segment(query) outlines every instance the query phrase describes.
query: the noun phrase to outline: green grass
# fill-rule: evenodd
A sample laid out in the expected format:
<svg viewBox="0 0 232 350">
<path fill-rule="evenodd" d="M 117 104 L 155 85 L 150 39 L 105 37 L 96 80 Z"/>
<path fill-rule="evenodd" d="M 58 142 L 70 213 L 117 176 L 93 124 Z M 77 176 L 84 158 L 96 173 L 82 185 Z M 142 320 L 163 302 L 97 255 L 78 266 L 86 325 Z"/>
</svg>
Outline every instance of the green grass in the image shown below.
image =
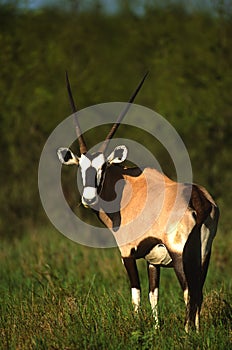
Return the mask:
<svg viewBox="0 0 232 350">
<path fill-rule="evenodd" d="M 227 255 L 231 238 L 227 237 L 227 244 L 223 244 L 219 236 L 215 243 L 209 273 L 205 288 L 205 300 L 202 311 L 202 325 L 200 334 L 186 334 L 183 327 L 184 313 L 184 305 L 180 288 L 172 269 L 162 269 L 159 312 L 160 311 L 161 330 L 155 330 L 147 298 L 147 287 L 146 266 L 144 261 L 138 261 L 142 285 L 142 308 L 138 315 L 134 315 L 131 306 L 129 284 L 117 249 L 93 249 L 77 245 L 51 229 L 45 229 L 24 235 L 22 239 L 15 239 L 11 241 L 2 240 L 0 250 L 0 349 L 169 349 L 228 349 L 232 347 L 231 278 L 231 256 Z"/>
</svg>

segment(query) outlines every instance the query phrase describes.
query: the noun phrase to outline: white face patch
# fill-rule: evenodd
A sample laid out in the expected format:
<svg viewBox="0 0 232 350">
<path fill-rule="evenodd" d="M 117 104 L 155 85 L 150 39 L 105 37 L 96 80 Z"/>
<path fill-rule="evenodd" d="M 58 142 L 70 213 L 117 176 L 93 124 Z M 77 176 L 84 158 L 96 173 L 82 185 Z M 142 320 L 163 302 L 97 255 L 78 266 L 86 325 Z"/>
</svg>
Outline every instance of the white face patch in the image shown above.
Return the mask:
<svg viewBox="0 0 232 350">
<path fill-rule="evenodd" d="M 92 160 L 92 167 L 93 167 L 97 170 L 102 167 L 105 161 L 104 155 L 103 154 L 99 154 L 97 157 Z"/>
<path fill-rule="evenodd" d="M 79 165 L 81 172 L 83 184 L 85 186 L 86 181 L 86 177 L 85 175 L 86 171 L 90 166 L 91 168 L 91 161 L 83 154 L 82 154 L 79 161 Z"/>
<path fill-rule="evenodd" d="M 101 152 L 100 154 L 96 154 L 96 158 L 93 153 L 93 155 L 88 157 L 87 155 L 83 154 L 81 156 L 79 161 L 79 165 L 81 172 L 84 189 L 83 192 L 82 200 L 83 204 L 87 204 L 85 200 L 89 200 L 93 199 L 97 197 L 97 189 L 93 183 L 94 170 L 95 172 L 96 170 L 96 181 L 98 186 L 100 183 L 102 171 L 102 167 L 105 162 L 105 158 L 103 154 Z M 90 183 L 90 177 L 88 180 L 88 176 L 92 176 L 91 181 Z M 90 175 L 91 173 L 91 169 L 93 170 L 92 175 Z"/>
</svg>

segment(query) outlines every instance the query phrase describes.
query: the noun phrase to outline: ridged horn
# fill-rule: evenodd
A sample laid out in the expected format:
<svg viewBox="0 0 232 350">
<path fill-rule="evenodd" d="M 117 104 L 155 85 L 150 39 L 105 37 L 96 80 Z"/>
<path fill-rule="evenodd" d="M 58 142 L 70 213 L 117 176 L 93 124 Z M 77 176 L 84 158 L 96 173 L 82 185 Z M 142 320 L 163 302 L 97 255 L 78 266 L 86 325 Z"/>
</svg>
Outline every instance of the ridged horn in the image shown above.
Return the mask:
<svg viewBox="0 0 232 350">
<path fill-rule="evenodd" d="M 141 88 L 149 72 L 148 70 L 140 82 L 136 89 L 131 96 L 125 108 L 119 115 L 117 120 L 112 127 L 105 140 L 101 146 L 99 150 L 100 152 L 104 153 L 106 150 L 108 146 L 109 142 L 112 138 L 120 125 L 120 124 L 122 120 L 125 116 L 134 100 Z"/>
<path fill-rule="evenodd" d="M 77 116 L 75 113 L 77 112 L 76 106 L 74 101 L 73 97 L 69 80 L 67 70 L 66 73 L 66 84 L 70 102 L 71 107 L 72 111 L 74 114 L 74 118 L 75 128 L 77 136 L 78 142 L 79 142 L 80 154 L 86 153 L 87 151 L 87 147 L 83 137 L 82 134 Z"/>
</svg>

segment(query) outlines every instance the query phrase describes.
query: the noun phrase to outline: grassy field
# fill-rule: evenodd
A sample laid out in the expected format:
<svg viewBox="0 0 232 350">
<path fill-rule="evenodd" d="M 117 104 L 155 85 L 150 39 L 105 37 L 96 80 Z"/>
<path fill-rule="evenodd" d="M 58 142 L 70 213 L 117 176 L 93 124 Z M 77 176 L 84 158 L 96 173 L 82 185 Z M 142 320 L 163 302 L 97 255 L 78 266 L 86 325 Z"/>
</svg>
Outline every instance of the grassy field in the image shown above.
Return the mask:
<svg viewBox="0 0 232 350">
<path fill-rule="evenodd" d="M 0 308 L 0 349 L 7 349 L 160 349 L 232 349 L 231 276 L 232 259 L 231 254 L 231 236 L 222 241 L 223 234 L 219 232 L 215 243 L 208 277 L 204 291 L 205 299 L 202 311 L 202 325 L 200 334 L 193 333 L 186 335 L 183 325 L 184 315 L 184 305 L 180 288 L 172 269 L 162 269 L 159 312 L 160 310 L 161 330 L 155 330 L 149 307 L 145 262 L 141 260 L 139 266 L 143 291 L 141 310 L 138 315 L 134 315 L 131 308 L 129 284 L 117 249 L 100 250 L 79 246 L 53 230 L 48 228 L 24 235 L 21 239 L 2 240 L 0 250 Z"/>
</svg>

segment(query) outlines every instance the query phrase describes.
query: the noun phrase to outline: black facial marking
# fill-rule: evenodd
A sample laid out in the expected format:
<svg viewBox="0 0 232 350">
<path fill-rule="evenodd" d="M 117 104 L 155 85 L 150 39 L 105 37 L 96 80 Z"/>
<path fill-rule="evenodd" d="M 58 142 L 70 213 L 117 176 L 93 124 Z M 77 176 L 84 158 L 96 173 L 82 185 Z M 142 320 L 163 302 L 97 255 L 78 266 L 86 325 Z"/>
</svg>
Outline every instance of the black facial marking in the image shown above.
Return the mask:
<svg viewBox="0 0 232 350">
<path fill-rule="evenodd" d="M 123 156 L 123 151 L 125 150 L 121 149 L 117 149 L 116 151 L 115 149 L 114 157 L 119 159 L 120 160 L 121 160 Z"/>
<path fill-rule="evenodd" d="M 68 162 L 71 158 L 72 160 L 72 156 L 70 151 L 68 150 L 69 151 L 63 150 L 61 152 L 63 158 L 65 162 Z"/>
<path fill-rule="evenodd" d="M 91 167 L 89 167 L 86 171 L 86 175 L 85 173 L 86 179 L 86 184 L 84 185 L 91 187 L 96 187 L 96 175 L 97 173 L 95 168 Z"/>
<path fill-rule="evenodd" d="M 92 154 L 90 153 L 85 154 L 86 157 L 91 161 L 95 158 L 100 154 L 102 153 L 100 152 L 96 152 Z"/>
</svg>

